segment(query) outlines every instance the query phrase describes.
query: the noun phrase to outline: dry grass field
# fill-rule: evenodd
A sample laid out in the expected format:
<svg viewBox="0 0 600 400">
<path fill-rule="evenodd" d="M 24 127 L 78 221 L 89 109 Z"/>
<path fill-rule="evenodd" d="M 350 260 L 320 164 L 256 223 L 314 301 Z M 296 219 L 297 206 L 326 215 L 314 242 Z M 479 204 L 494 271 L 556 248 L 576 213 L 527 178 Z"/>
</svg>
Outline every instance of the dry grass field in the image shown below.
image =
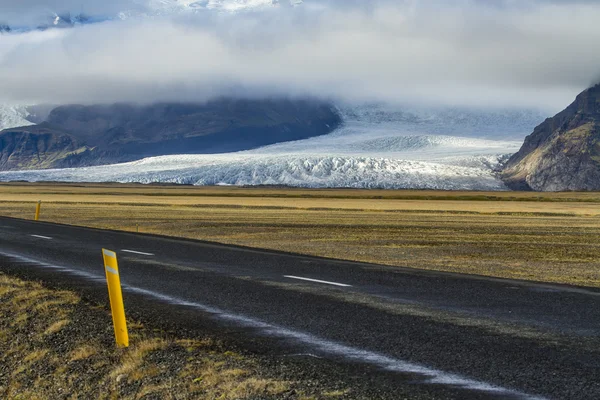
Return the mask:
<svg viewBox="0 0 600 400">
<path fill-rule="evenodd" d="M 48 289 L 36 283 L 28 282 L 0 273 L 0 381 L 0 398 L 9 399 L 260 399 L 287 399 L 308 400 L 344 398 L 349 390 L 329 387 L 321 382 L 307 379 L 291 381 L 273 375 L 273 371 L 262 360 L 230 351 L 213 338 L 183 338 L 129 320 L 131 347 L 119 350 L 115 345 L 110 314 L 104 307 L 87 303 L 74 292 Z"/>
<path fill-rule="evenodd" d="M 32 219 L 36 201 L 43 200 L 41 220 L 78 225 L 168 235 L 397 266 L 600 287 L 600 193 L 555 193 L 551 194 L 508 192 L 502 193 L 424 191 L 316 190 L 273 188 L 195 187 L 100 184 L 36 184 L 14 183 L 0 185 L 0 215 Z"/>
</svg>

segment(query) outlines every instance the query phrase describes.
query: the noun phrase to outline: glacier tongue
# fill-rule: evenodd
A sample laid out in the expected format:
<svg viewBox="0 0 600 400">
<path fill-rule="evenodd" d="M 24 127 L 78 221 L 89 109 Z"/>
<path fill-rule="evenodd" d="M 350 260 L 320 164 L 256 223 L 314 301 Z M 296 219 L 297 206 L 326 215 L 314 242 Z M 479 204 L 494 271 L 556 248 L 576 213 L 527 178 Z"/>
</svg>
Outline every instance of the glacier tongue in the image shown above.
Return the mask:
<svg viewBox="0 0 600 400">
<path fill-rule="evenodd" d="M 115 165 L 57 170 L 4 172 L 0 174 L 0 180 L 91 182 L 102 182 L 109 181 L 125 183 L 129 182 L 150 183 L 156 182 L 201 185 L 286 185 L 300 187 L 394 188 L 488 190 L 507 190 L 492 174 L 489 168 L 481 167 L 449 165 L 428 162 L 366 157 L 331 156 L 251 155 L 226 155 L 188 155 L 155 157 L 129 163 Z"/>
<path fill-rule="evenodd" d="M 376 108 L 341 109 L 345 125 L 328 135 L 292 142 L 280 143 L 245 152 L 208 155 L 177 155 L 154 157 L 122 164 L 80 168 L 53 170 L 0 172 L 0 181 L 40 181 L 150 183 L 156 182 L 201 185 L 283 185 L 320 188 L 333 187 L 398 189 L 403 188 L 457 190 L 508 190 L 495 176 L 494 172 L 508 155 L 518 151 L 522 143 L 522 139 L 535 125 L 539 119 L 537 114 L 507 112 L 483 113 L 447 110 L 435 113 L 429 112 L 390 112 Z M 498 139 L 510 136 L 516 140 Z"/>
</svg>

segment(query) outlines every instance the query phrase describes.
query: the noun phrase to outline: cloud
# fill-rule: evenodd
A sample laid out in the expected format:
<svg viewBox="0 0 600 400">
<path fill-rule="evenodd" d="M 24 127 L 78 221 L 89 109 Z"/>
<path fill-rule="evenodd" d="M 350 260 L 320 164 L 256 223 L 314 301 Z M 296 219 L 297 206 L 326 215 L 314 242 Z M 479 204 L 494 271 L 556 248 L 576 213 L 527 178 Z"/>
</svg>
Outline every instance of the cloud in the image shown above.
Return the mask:
<svg viewBox="0 0 600 400">
<path fill-rule="evenodd" d="M 596 77 L 600 69 L 600 53 L 595 50 L 600 38 L 600 5 L 546 0 L 529 2 L 495 1 L 464 1 L 453 3 L 429 0 L 397 2 L 383 1 L 352 3 L 331 0 L 323 2 L 306 1 L 303 7 L 276 7 L 253 12 L 228 14 L 208 12 L 106 22 L 72 29 L 4 35 L 0 39 L 0 101 L 34 103 L 81 103 L 124 101 L 200 101 L 220 95 L 265 96 L 269 95 L 314 96 L 339 100 L 515 107 L 563 108 Z"/>
<path fill-rule="evenodd" d="M 144 11 L 148 9 L 148 3 L 137 0 L 25 0 L 0 0 L 0 23 L 21 26 L 43 24 L 48 22 L 48 18 L 55 14 L 60 14 L 67 13 L 78 14 L 82 13 L 87 15 L 100 16 L 113 16 L 120 12 L 125 11 L 134 10 L 140 12 Z"/>
</svg>

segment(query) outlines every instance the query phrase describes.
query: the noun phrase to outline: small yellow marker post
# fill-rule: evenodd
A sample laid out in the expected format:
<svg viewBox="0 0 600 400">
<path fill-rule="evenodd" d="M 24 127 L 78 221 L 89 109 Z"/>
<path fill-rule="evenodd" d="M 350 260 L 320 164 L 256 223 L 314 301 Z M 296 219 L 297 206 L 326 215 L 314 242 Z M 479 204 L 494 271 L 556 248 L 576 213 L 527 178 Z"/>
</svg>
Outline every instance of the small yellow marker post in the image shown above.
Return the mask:
<svg viewBox="0 0 600 400">
<path fill-rule="evenodd" d="M 116 253 L 106 249 L 102 249 L 106 276 L 112 313 L 116 342 L 119 347 L 129 347 L 129 342 L 123 299 Z"/>
<path fill-rule="evenodd" d="M 38 221 L 40 216 L 41 206 L 41 201 L 42 200 L 38 201 L 36 208 L 35 217 L 35 221 Z"/>
</svg>

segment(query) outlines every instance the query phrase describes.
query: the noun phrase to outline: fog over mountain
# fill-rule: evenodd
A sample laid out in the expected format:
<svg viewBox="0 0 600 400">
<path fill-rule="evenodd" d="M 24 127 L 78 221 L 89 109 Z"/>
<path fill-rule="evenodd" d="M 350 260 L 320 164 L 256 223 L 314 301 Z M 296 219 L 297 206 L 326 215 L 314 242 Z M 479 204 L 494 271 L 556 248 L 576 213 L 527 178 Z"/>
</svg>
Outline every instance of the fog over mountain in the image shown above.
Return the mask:
<svg viewBox="0 0 600 400">
<path fill-rule="evenodd" d="M 1 23 L 16 26 L 47 22 L 48 16 L 65 12 L 90 14 L 98 23 L 78 25 L 72 29 L 35 30 L 4 34 L 0 41 L 0 103 L 89 103 L 125 101 L 201 101 L 217 96 L 314 96 L 336 100 L 502 107 L 534 107 L 556 111 L 599 76 L 600 53 L 592 51 L 600 39 L 600 5 L 590 1 L 469 1 L 447 2 L 430 0 L 414 1 L 295 1 L 235 0 L 177 1 L 173 0 L 48 1 L 0 1 Z"/>
</svg>

